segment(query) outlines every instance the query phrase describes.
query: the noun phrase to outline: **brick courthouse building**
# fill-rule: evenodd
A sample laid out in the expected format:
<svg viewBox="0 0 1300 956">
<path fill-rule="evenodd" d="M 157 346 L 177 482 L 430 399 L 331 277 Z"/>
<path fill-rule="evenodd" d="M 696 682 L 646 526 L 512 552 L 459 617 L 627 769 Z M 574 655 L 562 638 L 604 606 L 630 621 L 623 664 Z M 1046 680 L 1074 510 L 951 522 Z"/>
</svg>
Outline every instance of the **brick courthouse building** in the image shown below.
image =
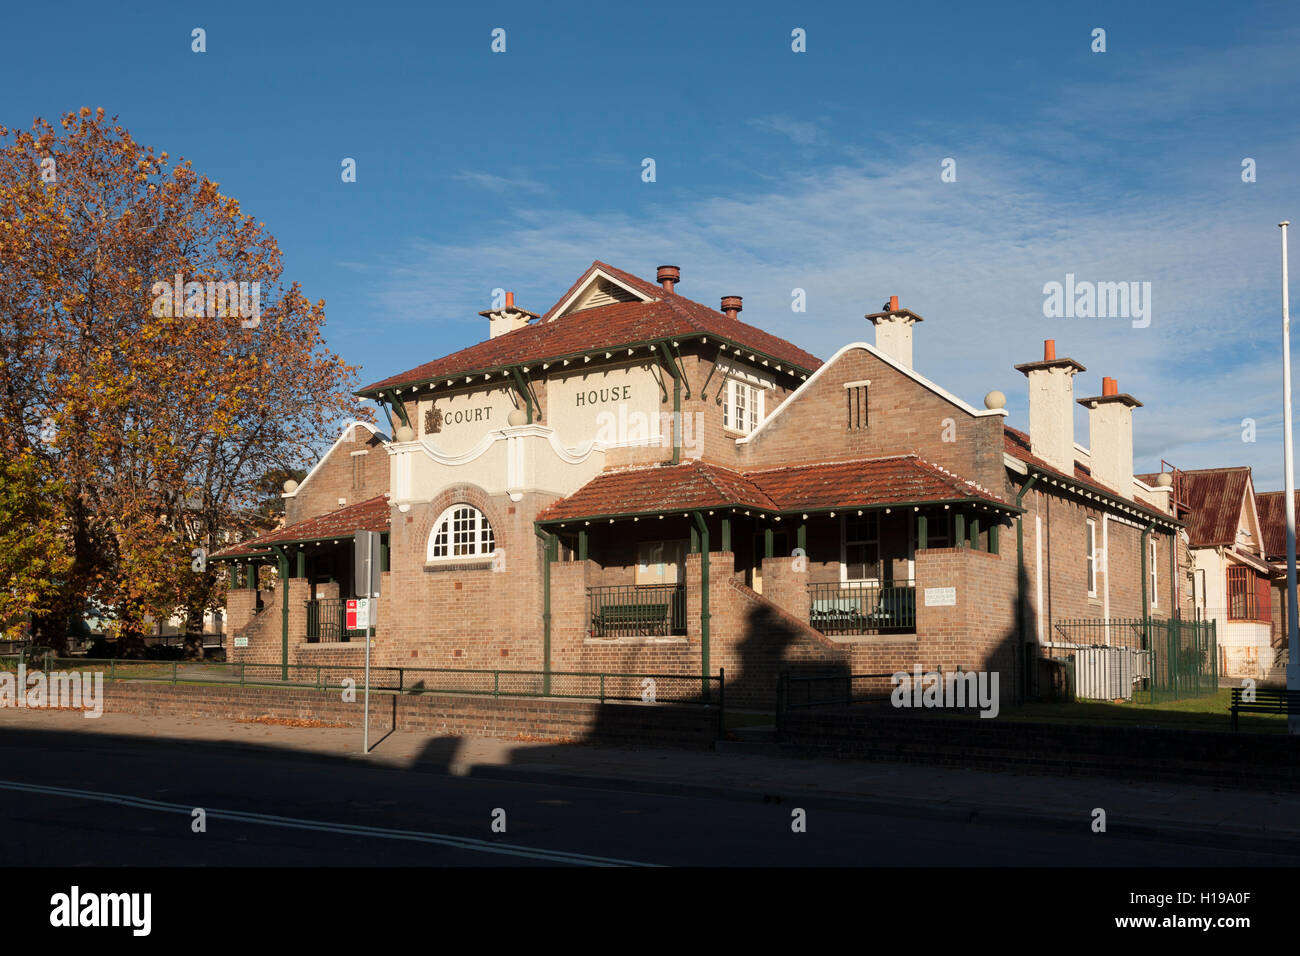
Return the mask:
<svg viewBox="0 0 1300 956">
<path fill-rule="evenodd" d="M 1061 621 L 1165 614 L 1188 599 L 1174 568 L 1184 552 L 1169 487 L 1134 479 L 1132 454 L 1133 399 L 1105 380 L 1099 395 L 1078 400 L 1089 409 L 1091 450 L 1073 440 L 1074 377 L 1086 369 L 1047 344 L 1043 359 L 1016 366 L 1028 379 L 1030 434 L 1006 427 L 1005 398 L 993 391 L 977 409 L 912 369 L 912 339 L 921 317 L 891 301 L 872 315 L 875 344 L 847 344 L 826 362 L 739 319 L 741 297 L 723 297 L 719 312 L 678 294 L 679 269 L 661 266 L 657 285 L 596 261 L 544 316 L 516 307 L 512 297 L 487 313 L 488 340 L 360 389 L 389 412 L 391 438 L 360 422 L 349 427 L 301 484 L 286 488 L 286 526 L 215 555 L 233 566 L 228 609 L 235 660 L 353 664 L 364 649 L 341 621 L 341 599 L 351 596 L 351 534 L 358 529 L 382 532 L 386 546 L 374 652 L 375 663 L 411 667 L 713 674 L 725 666 L 729 701 L 769 704 L 780 668 L 876 673 L 926 668 L 999 671 L 1003 697 L 1020 696 Z M 256 590 L 255 565 L 275 564 L 284 586 L 273 599 Z"/>
</svg>

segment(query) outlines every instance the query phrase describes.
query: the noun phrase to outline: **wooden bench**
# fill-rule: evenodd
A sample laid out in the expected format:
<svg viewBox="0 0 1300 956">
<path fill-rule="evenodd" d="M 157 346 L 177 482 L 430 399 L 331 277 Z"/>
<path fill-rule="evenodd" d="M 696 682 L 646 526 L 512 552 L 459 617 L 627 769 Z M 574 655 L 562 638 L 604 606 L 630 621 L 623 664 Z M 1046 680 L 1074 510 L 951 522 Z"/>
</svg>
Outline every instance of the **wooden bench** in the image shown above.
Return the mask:
<svg viewBox="0 0 1300 956">
<path fill-rule="evenodd" d="M 602 635 L 608 630 L 619 630 L 646 635 L 667 633 L 669 605 L 665 603 L 657 604 L 612 604 L 601 607 L 592 617 L 592 629 L 594 635 Z"/>
<path fill-rule="evenodd" d="M 1234 687 L 1231 694 L 1231 706 L 1232 728 L 1235 733 L 1238 729 L 1238 714 L 1244 713 L 1280 714 L 1289 715 L 1300 714 L 1300 691 L 1278 690 L 1257 688 L 1253 691 L 1254 701 L 1241 700 L 1246 688 Z"/>
</svg>

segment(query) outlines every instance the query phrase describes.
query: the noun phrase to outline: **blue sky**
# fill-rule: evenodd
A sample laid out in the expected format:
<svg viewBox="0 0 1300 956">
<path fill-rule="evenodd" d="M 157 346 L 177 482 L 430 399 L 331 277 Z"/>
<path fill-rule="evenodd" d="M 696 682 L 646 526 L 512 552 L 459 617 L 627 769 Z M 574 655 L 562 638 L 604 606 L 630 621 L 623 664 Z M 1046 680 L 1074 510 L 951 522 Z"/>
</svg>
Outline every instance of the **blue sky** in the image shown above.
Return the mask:
<svg viewBox="0 0 1300 956">
<path fill-rule="evenodd" d="M 1039 358 L 1045 337 L 1089 369 L 1075 382 L 1078 395 L 1097 394 L 1104 374 L 1146 404 L 1135 413 L 1136 467 L 1154 470 L 1163 456 L 1184 468 L 1251 464 L 1258 489 L 1281 487 L 1279 219 L 1300 220 L 1299 8 L 1294 3 L 902 4 L 372 4 L 70 4 L 57 14 L 32 4 L 6 10 L 7 53 L 0 61 L 0 125 L 21 126 L 85 105 L 106 108 L 141 141 L 190 160 L 278 236 L 288 277 L 327 303 L 327 342 L 372 381 L 483 339 L 492 288 L 513 289 L 521 306 L 543 312 L 596 257 L 651 279 L 660 262 L 682 266 L 680 292 L 714 307 L 722 294 L 745 296 L 744 318 L 826 358 L 845 342 L 873 339 L 862 317 L 893 295 L 926 318 L 915 339 L 915 368 L 977 405 L 990 388 L 1006 392 L 1013 425 L 1026 426 L 1025 381 L 1010 366 Z M 1152 282 L 1152 324 L 1139 330 L 1123 319 L 1046 319 L 1043 286 L 1070 273 L 1082 280 Z M 207 53 L 190 52 L 192 28 L 207 30 Z M 357 183 L 340 181 L 342 158 L 357 159 Z M 791 312 L 791 289 L 806 289 L 807 312 Z M 506 29 L 506 53 L 491 52 L 491 30 Z M 807 53 L 791 52 L 792 29 L 806 30 Z M 1242 419 L 1257 421 L 1257 442 L 1242 442 Z M 657 182 L 641 181 L 643 158 L 655 158 Z M 1257 182 L 1242 183 L 1243 158 L 1256 160 Z M 1095 27 L 1106 30 L 1106 53 L 1090 51 Z M 943 159 L 956 160 L 956 182 L 940 181 Z M 1086 444 L 1086 414 L 1079 409 L 1075 437 Z"/>
</svg>

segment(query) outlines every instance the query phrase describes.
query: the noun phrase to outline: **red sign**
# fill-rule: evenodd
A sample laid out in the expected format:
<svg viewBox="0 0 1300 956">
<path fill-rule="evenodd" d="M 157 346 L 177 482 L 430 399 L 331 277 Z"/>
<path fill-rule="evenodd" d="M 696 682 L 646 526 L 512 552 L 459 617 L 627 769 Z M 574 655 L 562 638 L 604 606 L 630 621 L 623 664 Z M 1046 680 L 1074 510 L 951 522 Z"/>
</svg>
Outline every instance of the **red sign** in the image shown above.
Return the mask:
<svg viewBox="0 0 1300 956">
<path fill-rule="evenodd" d="M 357 621 L 358 601 L 355 599 L 349 599 L 346 603 L 346 629 L 355 631 L 358 627 Z"/>
</svg>

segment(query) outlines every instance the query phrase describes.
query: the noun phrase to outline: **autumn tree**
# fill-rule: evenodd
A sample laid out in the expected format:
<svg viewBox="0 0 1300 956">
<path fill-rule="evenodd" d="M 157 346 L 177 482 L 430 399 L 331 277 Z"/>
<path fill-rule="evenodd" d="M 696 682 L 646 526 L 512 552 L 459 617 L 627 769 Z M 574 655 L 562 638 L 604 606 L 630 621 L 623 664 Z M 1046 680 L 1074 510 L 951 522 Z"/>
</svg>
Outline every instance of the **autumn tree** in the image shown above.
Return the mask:
<svg viewBox="0 0 1300 956">
<path fill-rule="evenodd" d="M 57 594 L 71 566 L 59 505 L 64 490 L 60 482 L 47 471 L 48 463 L 28 451 L 14 456 L 0 454 L 0 583 L 0 637 L 14 639 L 22 635 L 32 614 L 40 612 L 51 597 Z"/>
<path fill-rule="evenodd" d="M 272 470 L 299 467 L 313 456 L 315 443 L 355 408 L 348 397 L 356 371 L 323 345 L 324 301 L 310 302 L 297 283 L 286 283 L 275 237 L 184 159 L 170 166 L 168 154 L 140 144 L 102 111 L 82 110 L 64 115 L 57 127 L 37 118 L 29 131 L 0 130 L 0 441 L 8 454 L 34 457 L 63 483 L 57 499 L 68 569 L 32 620 L 38 642 L 61 648 L 70 621 L 89 600 L 109 609 L 125 646 L 141 635 L 146 615 L 163 620 L 180 611 L 192 625 L 223 599 L 221 580 L 204 557 L 251 525 L 264 496 L 258 482 Z"/>
</svg>

